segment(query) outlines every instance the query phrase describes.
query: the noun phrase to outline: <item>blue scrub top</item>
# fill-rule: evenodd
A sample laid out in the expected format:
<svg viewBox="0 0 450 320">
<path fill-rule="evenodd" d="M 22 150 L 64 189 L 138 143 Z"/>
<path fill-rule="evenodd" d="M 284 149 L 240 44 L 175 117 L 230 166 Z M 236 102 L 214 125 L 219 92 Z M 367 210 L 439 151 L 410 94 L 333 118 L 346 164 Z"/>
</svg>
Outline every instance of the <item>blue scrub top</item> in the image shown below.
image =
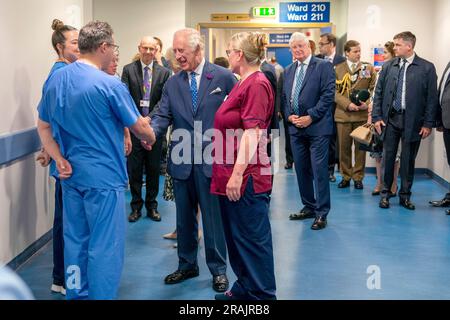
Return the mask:
<svg viewBox="0 0 450 320">
<path fill-rule="evenodd" d="M 55 62 L 50 72 L 46 81 L 47 82 L 49 78 L 53 75 L 54 72 L 68 65 L 68 64 L 64 62 L 58 61 L 59 62 Z M 54 160 L 51 160 L 50 165 L 50 169 L 49 171 L 50 175 L 51 175 L 57 179 L 59 178 L 59 174 L 56 168 L 56 164 Z"/>
<path fill-rule="evenodd" d="M 124 127 L 129 127 L 136 123 L 139 113 L 125 85 L 119 80 L 89 65 L 79 62 L 75 62 L 55 72 L 48 80 L 44 87 L 44 93 L 38 107 L 39 117 L 42 121 L 50 123 L 55 139 L 59 145 L 63 156 L 71 163 L 73 171 L 72 176 L 65 182 L 74 187 L 81 187 L 103 189 L 125 189 L 127 182 L 127 176 L 124 152 Z"/>
</svg>

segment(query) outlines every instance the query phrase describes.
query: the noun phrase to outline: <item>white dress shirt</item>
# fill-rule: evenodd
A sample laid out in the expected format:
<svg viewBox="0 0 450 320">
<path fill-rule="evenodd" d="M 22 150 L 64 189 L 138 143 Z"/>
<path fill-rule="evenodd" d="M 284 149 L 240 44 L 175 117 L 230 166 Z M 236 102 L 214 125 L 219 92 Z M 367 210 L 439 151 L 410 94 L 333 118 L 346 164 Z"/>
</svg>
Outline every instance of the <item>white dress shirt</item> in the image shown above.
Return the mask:
<svg viewBox="0 0 450 320">
<path fill-rule="evenodd" d="M 197 87 L 197 92 L 199 89 L 201 77 L 205 63 L 205 58 L 203 58 L 201 62 L 194 71 L 196 74 L 195 79 L 196 77 Z M 191 85 L 191 72 L 188 72 L 189 85 L 190 83 Z"/>
<path fill-rule="evenodd" d="M 403 79 L 402 96 L 402 109 L 403 111 L 406 107 L 406 73 L 408 68 L 412 63 L 415 57 L 415 52 L 411 57 L 407 58 L 406 61 L 405 71 Z M 400 63 L 400 68 L 402 67 L 403 63 L 403 58 Z"/>
</svg>

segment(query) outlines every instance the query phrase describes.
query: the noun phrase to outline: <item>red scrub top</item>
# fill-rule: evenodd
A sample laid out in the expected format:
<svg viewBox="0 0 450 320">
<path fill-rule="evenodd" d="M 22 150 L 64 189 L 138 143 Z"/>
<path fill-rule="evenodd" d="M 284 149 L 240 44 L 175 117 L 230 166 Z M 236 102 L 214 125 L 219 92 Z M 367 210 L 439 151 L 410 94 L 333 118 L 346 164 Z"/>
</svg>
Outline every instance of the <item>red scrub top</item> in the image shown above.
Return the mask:
<svg viewBox="0 0 450 320">
<path fill-rule="evenodd" d="M 243 183 L 241 189 L 241 194 L 243 194 L 249 177 L 252 176 L 254 189 L 255 193 L 259 193 L 270 192 L 272 188 L 272 182 L 271 165 L 267 153 L 267 130 L 270 125 L 274 110 L 274 93 L 270 83 L 263 73 L 258 71 L 252 74 L 242 82 L 240 81 L 236 84 L 225 101 L 222 104 L 216 113 L 214 124 L 214 128 L 216 132 L 213 139 L 214 157 L 212 172 L 211 193 L 219 195 L 226 195 L 226 186 L 232 174 L 239 148 L 238 144 L 244 130 L 258 127 L 265 132 L 259 144 L 255 157 L 247 167 L 243 176 Z M 241 129 L 241 133 L 238 138 L 232 134 L 237 129 Z"/>
</svg>

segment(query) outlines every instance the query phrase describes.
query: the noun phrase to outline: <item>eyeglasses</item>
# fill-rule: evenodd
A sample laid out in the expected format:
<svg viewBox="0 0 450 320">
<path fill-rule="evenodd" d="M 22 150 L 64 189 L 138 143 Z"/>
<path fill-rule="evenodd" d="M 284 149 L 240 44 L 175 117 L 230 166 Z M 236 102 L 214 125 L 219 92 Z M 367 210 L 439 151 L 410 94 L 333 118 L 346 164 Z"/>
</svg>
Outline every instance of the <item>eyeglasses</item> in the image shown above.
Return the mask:
<svg viewBox="0 0 450 320">
<path fill-rule="evenodd" d="M 233 49 L 231 50 L 226 50 L 227 57 L 229 57 L 232 51 L 243 51 L 239 49 Z"/>
<path fill-rule="evenodd" d="M 324 42 L 319 42 L 318 45 L 320 46 L 324 46 L 330 44 L 330 42 L 322 43 Z"/>
<path fill-rule="evenodd" d="M 119 52 L 119 46 L 115 44 L 111 43 L 105 43 L 108 45 L 113 47 L 113 51 L 115 52 Z"/>
</svg>

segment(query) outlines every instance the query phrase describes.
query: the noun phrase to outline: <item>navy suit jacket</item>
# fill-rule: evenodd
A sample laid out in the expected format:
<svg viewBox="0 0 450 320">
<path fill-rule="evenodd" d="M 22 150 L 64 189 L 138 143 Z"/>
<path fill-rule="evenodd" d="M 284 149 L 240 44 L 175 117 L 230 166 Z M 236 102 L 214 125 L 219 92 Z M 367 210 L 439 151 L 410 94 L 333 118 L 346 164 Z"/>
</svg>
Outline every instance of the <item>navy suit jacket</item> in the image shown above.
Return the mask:
<svg viewBox="0 0 450 320">
<path fill-rule="evenodd" d="M 303 81 L 299 96 L 299 106 L 300 116 L 310 115 L 313 121 L 311 125 L 306 128 L 298 128 L 288 121 L 289 116 L 293 114 L 293 109 L 291 105 L 291 99 L 296 69 L 298 64 L 295 62 L 287 67 L 284 72 L 284 82 L 281 100 L 281 108 L 288 124 L 288 130 L 291 135 L 300 135 L 304 134 L 314 136 L 333 135 L 333 123 L 332 108 L 334 103 L 335 87 L 335 73 L 332 65 L 327 61 L 312 56 Z"/>
<path fill-rule="evenodd" d="M 404 140 L 410 142 L 422 140 L 419 134 L 421 127 L 432 128 L 435 124 L 436 114 L 438 106 L 437 76 L 435 66 L 431 63 L 423 59 L 416 55 L 411 65 L 408 66 L 406 73 L 406 102 L 404 132 Z M 382 119 L 387 125 L 389 117 L 389 113 L 394 101 L 396 88 L 400 69 L 400 58 L 395 58 L 383 65 L 377 84 L 373 104 L 372 121 L 374 123 Z"/>
<path fill-rule="evenodd" d="M 236 82 L 236 78 L 230 70 L 210 63 L 206 61 L 201 78 L 198 93 L 198 105 L 196 113 L 193 112 L 188 73 L 184 71 L 179 72 L 168 79 L 163 89 L 161 99 L 151 116 L 151 125 L 157 137 L 165 135 L 169 126 L 173 124 L 172 139 L 169 152 L 175 149 L 175 154 L 179 156 L 182 160 L 169 157 L 168 166 L 168 172 L 173 178 L 183 180 L 189 178 L 194 162 L 202 165 L 204 175 L 210 179 L 212 172 L 212 159 L 207 159 L 206 163 L 202 157 L 204 149 L 212 142 L 202 140 L 203 135 L 212 138 L 212 131 L 205 135 L 205 131 L 213 128 L 215 115 L 225 98 L 229 94 Z M 194 149 L 194 140 L 201 148 Z M 194 133 L 194 121 L 196 121 L 196 130 Z M 189 151 L 185 155 L 184 151 Z"/>
<path fill-rule="evenodd" d="M 335 66 L 341 63 L 346 61 L 346 58 L 340 55 L 336 54 L 335 54 L 332 65 Z M 321 54 L 316 55 L 317 58 L 320 58 L 325 60 L 325 56 Z"/>
</svg>

